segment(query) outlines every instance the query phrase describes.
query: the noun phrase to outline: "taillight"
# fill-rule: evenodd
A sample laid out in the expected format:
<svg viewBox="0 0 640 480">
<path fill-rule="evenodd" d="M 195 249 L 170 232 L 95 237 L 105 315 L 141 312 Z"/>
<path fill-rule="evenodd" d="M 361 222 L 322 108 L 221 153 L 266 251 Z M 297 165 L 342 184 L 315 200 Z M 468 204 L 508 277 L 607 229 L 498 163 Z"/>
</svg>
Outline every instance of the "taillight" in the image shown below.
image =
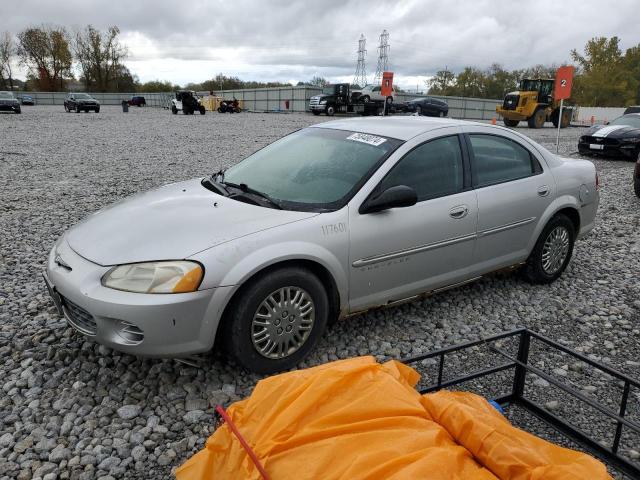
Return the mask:
<svg viewBox="0 0 640 480">
<path fill-rule="evenodd" d="M 595 187 L 596 191 L 599 191 L 600 187 L 599 178 L 598 174 L 596 171 L 595 180 Z"/>
</svg>

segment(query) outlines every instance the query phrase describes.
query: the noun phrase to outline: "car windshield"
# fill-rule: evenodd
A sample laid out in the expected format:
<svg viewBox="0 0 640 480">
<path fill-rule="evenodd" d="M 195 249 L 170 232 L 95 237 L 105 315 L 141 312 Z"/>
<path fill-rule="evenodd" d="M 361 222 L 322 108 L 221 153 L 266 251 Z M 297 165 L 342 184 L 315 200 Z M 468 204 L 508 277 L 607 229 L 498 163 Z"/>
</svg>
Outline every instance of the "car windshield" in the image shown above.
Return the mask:
<svg viewBox="0 0 640 480">
<path fill-rule="evenodd" d="M 10 99 L 14 98 L 12 93 L 10 92 L 9 92 L 4 91 L 0 92 L 0 98 L 3 99 Z"/>
<path fill-rule="evenodd" d="M 268 195 L 285 209 L 309 211 L 323 211 L 341 208 L 358 190 L 374 170 L 403 142 L 393 139 L 349 131 L 310 127 L 293 133 L 256 152 L 225 172 L 224 181 L 238 185 L 244 184 L 252 189 Z"/>
<path fill-rule="evenodd" d="M 84 93 L 76 93 L 75 96 L 76 99 L 89 99 L 91 98 L 88 94 Z"/>
<path fill-rule="evenodd" d="M 640 128 L 640 115 L 624 115 L 610 122 L 610 125 L 626 125 L 631 126 L 635 128 Z"/>
<path fill-rule="evenodd" d="M 334 93 L 334 87 L 332 86 L 325 86 L 322 90 L 322 94 L 324 94 L 329 95 Z"/>
</svg>

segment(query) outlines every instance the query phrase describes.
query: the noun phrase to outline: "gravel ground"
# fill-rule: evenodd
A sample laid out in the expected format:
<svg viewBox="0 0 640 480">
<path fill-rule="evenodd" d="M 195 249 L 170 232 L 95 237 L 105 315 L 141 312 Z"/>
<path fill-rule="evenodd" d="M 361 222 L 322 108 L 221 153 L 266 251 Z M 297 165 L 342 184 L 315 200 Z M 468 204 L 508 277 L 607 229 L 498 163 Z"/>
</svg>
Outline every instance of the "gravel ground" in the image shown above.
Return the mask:
<svg viewBox="0 0 640 480">
<path fill-rule="evenodd" d="M 66 114 L 61 107 L 25 107 L 23 115 L 0 115 L 0 457 L 0 478 L 28 479 L 165 478 L 203 444 L 213 428 L 212 405 L 235 401 L 249 394 L 259 378 L 214 355 L 202 356 L 200 369 L 170 360 L 139 359 L 86 341 L 58 318 L 40 276 L 49 249 L 60 234 L 87 214 L 135 192 L 209 173 L 234 162 L 288 132 L 327 119 L 300 114 L 261 114 L 173 116 L 165 110 L 133 108 L 126 116 L 116 107 L 104 107 L 99 114 Z M 594 233 L 576 245 L 574 258 L 564 275 L 551 286 L 531 286 L 514 275 L 496 274 L 469 285 L 415 303 L 363 315 L 332 325 L 311 358 L 302 367 L 357 355 L 372 354 L 381 359 L 406 357 L 524 325 L 640 378 L 640 296 L 637 291 L 640 268 L 640 201 L 632 194 L 630 162 L 595 160 L 602 181 L 601 204 Z M 601 401 L 616 405 L 619 386 L 604 374 L 578 378 L 583 368 L 561 356 L 539 354 L 535 363 Z M 539 379 L 531 378 L 528 388 L 552 410 L 571 410 L 572 404 Z M 603 429 L 611 426 L 577 406 L 572 412 L 600 439 L 611 438 Z M 580 128 L 562 131 L 561 153 L 575 157 Z M 555 129 L 534 130 L 519 129 L 551 149 L 555 141 Z M 640 456 L 638 438 L 623 438 L 622 451 L 633 459 Z M 630 414 L 640 418 L 640 392 L 632 391 Z"/>
</svg>

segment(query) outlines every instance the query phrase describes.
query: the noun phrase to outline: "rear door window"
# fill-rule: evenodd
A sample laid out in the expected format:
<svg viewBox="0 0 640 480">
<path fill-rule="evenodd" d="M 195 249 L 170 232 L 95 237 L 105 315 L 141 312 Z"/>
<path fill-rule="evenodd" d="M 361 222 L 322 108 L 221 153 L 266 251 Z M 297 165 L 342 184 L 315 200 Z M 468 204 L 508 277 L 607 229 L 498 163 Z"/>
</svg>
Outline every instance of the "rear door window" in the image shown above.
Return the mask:
<svg viewBox="0 0 640 480">
<path fill-rule="evenodd" d="M 469 136 L 473 153 L 472 172 L 474 187 L 481 187 L 515 180 L 535 175 L 542 172 L 541 166 L 529 151 L 517 142 L 501 136 L 485 134 L 470 134 Z"/>
</svg>

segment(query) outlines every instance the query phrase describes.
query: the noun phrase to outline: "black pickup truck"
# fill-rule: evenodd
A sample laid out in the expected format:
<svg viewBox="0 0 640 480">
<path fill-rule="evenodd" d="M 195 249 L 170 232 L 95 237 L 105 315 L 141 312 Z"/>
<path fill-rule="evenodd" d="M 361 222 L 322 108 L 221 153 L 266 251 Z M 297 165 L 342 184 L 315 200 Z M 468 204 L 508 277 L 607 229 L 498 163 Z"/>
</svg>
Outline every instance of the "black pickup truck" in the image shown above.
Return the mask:
<svg viewBox="0 0 640 480">
<path fill-rule="evenodd" d="M 375 101 L 373 100 L 365 102 L 360 99 L 361 95 L 361 91 L 352 91 L 349 83 L 341 83 L 324 86 L 321 94 L 310 98 L 309 107 L 310 111 L 315 115 L 319 115 L 324 112 L 327 116 L 332 116 L 336 113 L 354 112 L 366 115 L 375 115 L 383 111 L 384 105 L 384 101 Z"/>
</svg>

